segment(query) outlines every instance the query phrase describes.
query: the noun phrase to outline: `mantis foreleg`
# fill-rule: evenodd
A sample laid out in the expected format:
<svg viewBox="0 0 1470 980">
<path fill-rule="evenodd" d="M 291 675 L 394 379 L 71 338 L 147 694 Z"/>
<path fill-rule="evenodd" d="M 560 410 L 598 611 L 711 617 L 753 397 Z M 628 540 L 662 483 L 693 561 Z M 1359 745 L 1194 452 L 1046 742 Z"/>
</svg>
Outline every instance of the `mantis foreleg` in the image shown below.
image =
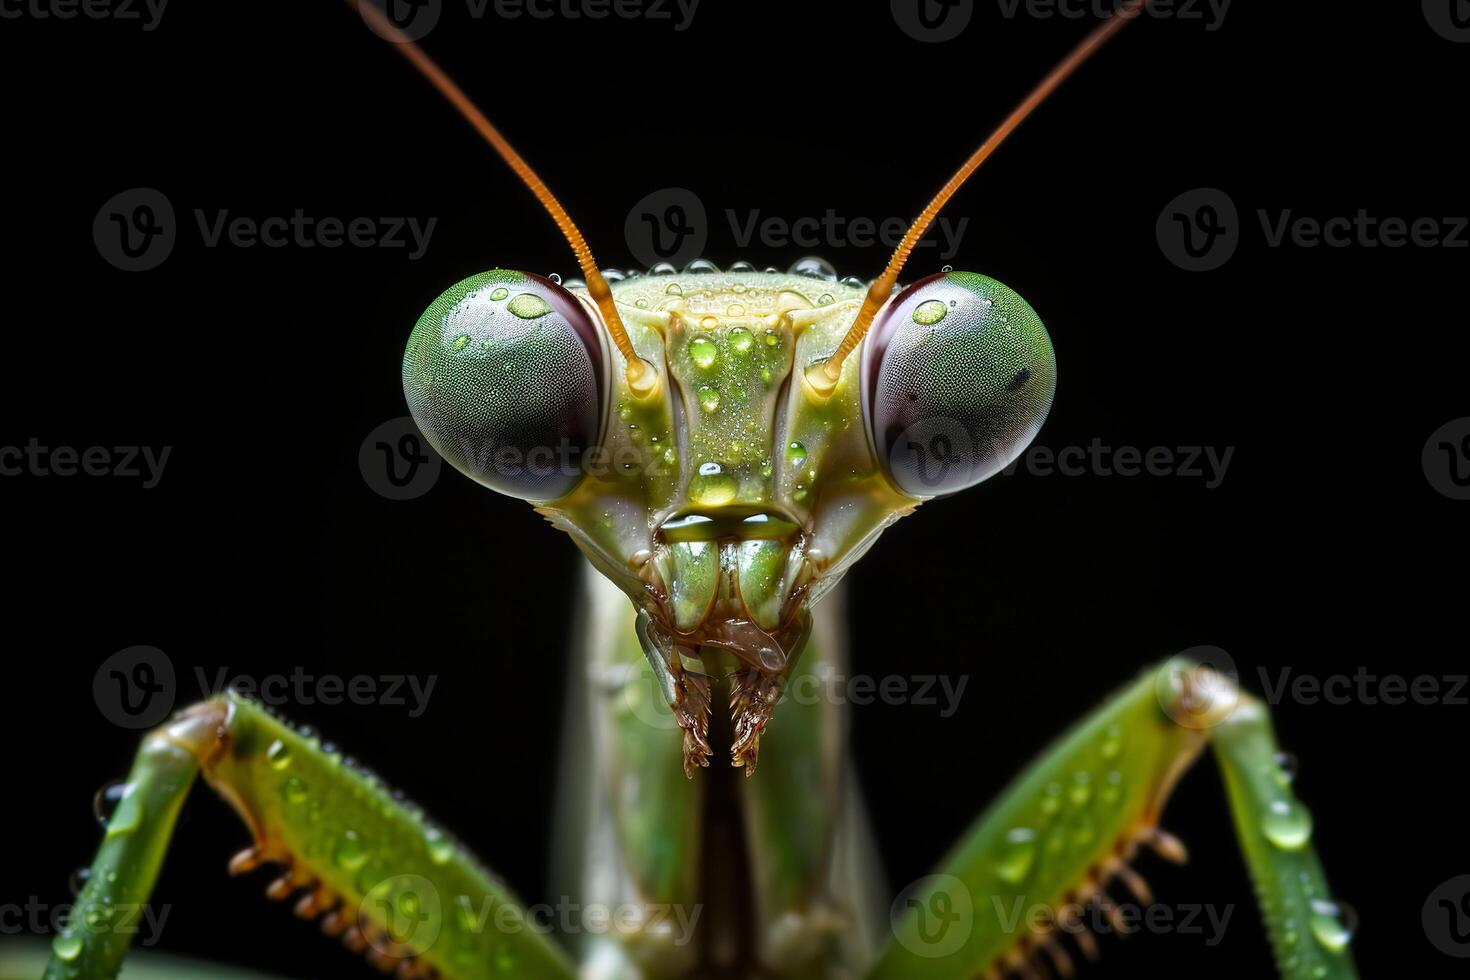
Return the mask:
<svg viewBox="0 0 1470 980">
<path fill-rule="evenodd" d="M 901 903 L 905 909 L 868 977 L 945 980 L 1016 973 L 1032 977 L 1037 958 L 1045 955 L 1060 974 L 1072 975 L 1071 957 L 1057 940 L 1066 931 L 1089 956 L 1095 944 L 1080 919 L 1089 907 L 1112 918 L 1120 913 L 1102 889 L 1115 878 L 1149 904 L 1148 889 L 1128 865 L 1139 843 L 1149 842 L 1168 857 L 1183 860 L 1183 846 L 1157 829 L 1158 816 L 1178 776 L 1211 741 L 1225 776 L 1238 834 L 1257 889 L 1282 976 L 1291 980 L 1352 980 L 1357 974 L 1347 943 L 1349 934 L 1338 915 L 1310 840 L 1310 821 L 1275 760 L 1276 745 L 1264 705 L 1206 666 L 1178 658 L 1152 670 L 1103 704 L 1028 768 L 943 861 L 937 874 L 923 880 Z"/>
<path fill-rule="evenodd" d="M 348 764 L 309 735 L 290 727 L 251 702 L 228 694 L 190 708 L 145 738 L 67 929 L 55 940 L 46 980 L 96 980 L 117 976 L 130 936 L 105 921 L 122 907 L 138 908 L 149 900 L 180 805 L 198 773 L 237 810 L 251 831 L 255 843 L 231 861 L 231 872 L 249 871 L 265 861 L 285 865 L 286 871 L 266 892 L 273 898 L 295 897 L 298 916 L 321 919 L 323 930 L 404 980 L 431 975 L 462 980 L 508 977 L 568 980 L 575 974 L 569 959 L 500 882 L 413 806 L 394 798 L 379 779 Z"/>
</svg>

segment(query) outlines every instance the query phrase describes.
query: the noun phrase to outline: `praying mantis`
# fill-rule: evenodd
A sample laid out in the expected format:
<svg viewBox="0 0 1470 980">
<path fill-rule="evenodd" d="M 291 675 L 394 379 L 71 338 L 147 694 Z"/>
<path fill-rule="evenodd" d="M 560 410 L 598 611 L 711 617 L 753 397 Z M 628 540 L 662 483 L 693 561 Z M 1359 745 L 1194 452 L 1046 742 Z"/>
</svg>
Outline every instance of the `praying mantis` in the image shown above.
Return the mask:
<svg viewBox="0 0 1470 980">
<path fill-rule="evenodd" d="M 971 174 L 1055 89 L 1145 5 L 1133 1 L 1096 29 L 1014 109 L 922 212 L 877 279 L 838 279 L 827 265 L 809 259 L 786 271 L 700 262 L 633 275 L 599 269 L 577 225 L 521 157 L 438 66 L 370 5 L 361 11 L 468 120 L 536 195 L 572 247 L 582 278 L 563 281 L 496 268 L 453 285 L 430 305 L 409 336 L 402 379 L 411 414 L 437 453 L 475 482 L 530 502 L 588 558 L 570 675 L 568 741 L 584 747 L 563 769 L 566 839 L 560 858 L 578 883 L 585 921 L 565 943 L 445 830 L 317 738 L 231 692 L 190 707 L 144 738 L 69 924 L 53 941 L 47 979 L 115 977 L 129 945 L 115 917 L 149 901 L 183 800 L 199 775 L 241 815 L 254 841 L 229 863 L 233 874 L 281 865 L 267 893 L 399 978 L 960 978 L 1073 973 L 1072 947 L 1091 955 L 1087 910 L 1117 911 L 1106 889 L 1121 884 L 1147 905 L 1151 892 L 1129 864 L 1140 845 L 1182 861 L 1183 846 L 1158 825 L 1172 786 L 1208 745 L 1215 753 L 1281 976 L 1301 980 L 1355 978 L 1347 915 L 1333 899 L 1312 842 L 1311 820 L 1282 770 L 1267 708 L 1203 658 L 1176 657 L 1146 671 L 1054 742 L 986 810 L 931 874 L 891 900 L 876 881 L 874 851 L 853 780 L 841 704 L 784 695 L 842 670 L 846 653 L 834 601 L 822 602 L 886 527 L 932 498 L 970 488 L 1008 466 L 1038 434 L 1051 406 L 1057 371 L 1050 340 L 1034 308 L 1008 287 L 980 274 L 946 271 L 898 285 L 913 247 Z M 1017 919 L 997 912 L 1021 905 L 1044 913 Z"/>
</svg>

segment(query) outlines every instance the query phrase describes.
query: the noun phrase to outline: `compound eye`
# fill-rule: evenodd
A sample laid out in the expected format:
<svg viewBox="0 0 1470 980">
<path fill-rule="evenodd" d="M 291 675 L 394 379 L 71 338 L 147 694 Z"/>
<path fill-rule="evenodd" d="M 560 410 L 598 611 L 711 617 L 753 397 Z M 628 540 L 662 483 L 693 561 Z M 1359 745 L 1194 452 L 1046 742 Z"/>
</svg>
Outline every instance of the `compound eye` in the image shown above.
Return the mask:
<svg viewBox="0 0 1470 980">
<path fill-rule="evenodd" d="M 606 353 L 596 321 L 570 292 L 538 275 L 509 270 L 492 270 L 462 281 L 439 296 L 418 321 L 408 342 L 403 365 L 404 392 L 413 418 L 434 448 L 459 471 L 496 491 L 531 501 L 553 500 L 568 494 L 580 480 L 584 452 L 599 440 L 606 385 Z"/>
<path fill-rule="evenodd" d="M 972 487 L 1010 464 L 1036 436 L 1049 410 L 1055 389 L 1055 358 L 1048 335 L 1033 309 L 1015 291 L 992 279 L 972 273 L 949 272 L 922 279 L 894 299 L 874 325 L 864 353 L 863 384 L 865 416 L 873 442 L 895 486 L 910 497 L 927 498 Z"/>
</svg>

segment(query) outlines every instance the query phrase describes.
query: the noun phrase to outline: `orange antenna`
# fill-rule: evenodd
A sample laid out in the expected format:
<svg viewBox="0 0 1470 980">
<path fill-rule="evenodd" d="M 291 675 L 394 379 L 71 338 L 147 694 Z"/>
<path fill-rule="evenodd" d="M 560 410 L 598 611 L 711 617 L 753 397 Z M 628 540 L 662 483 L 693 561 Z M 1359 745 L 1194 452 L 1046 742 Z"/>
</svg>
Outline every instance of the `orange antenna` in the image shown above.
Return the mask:
<svg viewBox="0 0 1470 980">
<path fill-rule="evenodd" d="M 943 207 L 975 171 L 998 147 L 1049 95 L 1125 24 L 1139 15 L 1150 0 L 1130 0 L 1090 33 L 1068 56 L 1049 73 L 974 152 L 933 198 L 909 228 L 880 276 L 871 283 L 857 316 L 843 340 L 828 358 L 807 368 L 805 374 L 808 384 L 821 396 L 829 395 L 835 387 L 846 358 L 867 333 L 877 312 L 888 299 L 909 256 Z"/>
<path fill-rule="evenodd" d="M 614 343 L 626 361 L 628 383 L 637 396 L 646 397 L 656 390 L 659 378 L 653 367 L 636 353 L 617 311 L 610 288 L 598 268 L 591 251 L 582 234 L 561 204 L 531 168 L 464 92 L 420 47 L 370 2 L 347 0 L 348 5 L 355 9 L 380 35 L 394 41 L 402 54 L 451 104 L 495 150 L 531 191 L 551 216 L 572 248 L 590 294 L 597 306 Z"/>
</svg>

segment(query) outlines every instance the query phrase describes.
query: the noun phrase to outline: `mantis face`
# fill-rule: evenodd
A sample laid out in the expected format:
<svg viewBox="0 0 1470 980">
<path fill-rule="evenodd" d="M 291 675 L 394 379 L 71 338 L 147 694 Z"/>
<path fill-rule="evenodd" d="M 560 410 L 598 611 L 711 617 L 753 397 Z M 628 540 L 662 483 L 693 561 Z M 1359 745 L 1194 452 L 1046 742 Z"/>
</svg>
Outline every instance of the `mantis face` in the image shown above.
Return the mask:
<svg viewBox="0 0 1470 980">
<path fill-rule="evenodd" d="M 753 772 L 761 735 L 810 628 L 810 607 L 893 521 L 930 497 L 970 487 L 1008 465 L 1034 437 L 1050 408 L 1056 365 L 1048 336 L 1030 305 L 1001 283 L 973 273 L 943 272 L 894 291 L 904 264 L 945 203 L 1005 138 L 1105 41 L 1140 11 L 1146 0 L 1133 1 L 1102 23 L 1014 109 L 923 210 L 877 278 L 841 280 L 820 260 L 803 260 L 786 273 L 738 262 L 728 273 L 700 260 L 680 272 L 663 265 L 644 275 L 603 272 L 568 212 L 486 117 L 428 56 L 373 6 L 360 11 L 467 119 L 540 200 L 570 245 L 585 279 L 567 286 L 526 272 L 491 270 L 456 284 L 431 305 L 412 332 L 404 362 L 404 386 L 413 417 L 440 454 L 478 483 L 527 500 L 572 538 L 594 566 L 625 592 L 637 607 L 639 640 L 684 733 L 684 771 L 709 763 L 710 675 L 729 676 L 732 763 Z"/>
<path fill-rule="evenodd" d="M 849 333 L 867 285 L 836 278 L 825 264 L 808 259 L 787 273 L 695 263 L 681 273 L 666 265 L 645 275 L 608 274 L 612 299 L 636 358 L 654 374 L 638 386 L 586 286 L 503 269 L 482 273 L 451 287 L 430 306 L 410 336 L 404 363 L 404 388 L 414 417 L 431 443 L 453 466 L 490 489 L 529 500 L 634 601 L 643 648 L 685 732 L 686 768 L 708 764 L 709 674 L 730 674 L 734 765 L 754 768 L 760 736 L 810 628 L 810 608 L 893 521 L 927 498 L 972 486 L 1009 464 L 1035 436 L 1051 404 L 1056 368 L 1049 338 L 1032 308 L 1008 287 L 982 276 L 958 272 L 930 276 L 893 295 L 877 313 L 871 330 L 825 391 L 806 378 Z"/>
</svg>

